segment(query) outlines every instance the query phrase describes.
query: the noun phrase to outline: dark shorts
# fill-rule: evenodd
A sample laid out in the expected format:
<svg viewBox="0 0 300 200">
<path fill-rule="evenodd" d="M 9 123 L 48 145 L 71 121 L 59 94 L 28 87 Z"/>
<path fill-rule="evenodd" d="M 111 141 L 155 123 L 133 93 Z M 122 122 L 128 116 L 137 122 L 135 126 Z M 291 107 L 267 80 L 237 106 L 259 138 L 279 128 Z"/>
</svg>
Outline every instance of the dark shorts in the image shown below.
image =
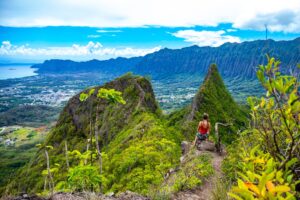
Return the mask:
<svg viewBox="0 0 300 200">
<path fill-rule="evenodd" d="M 207 134 L 202 134 L 198 132 L 197 135 L 197 139 L 202 140 L 206 140 L 208 138 L 208 134 L 206 133 Z"/>
</svg>

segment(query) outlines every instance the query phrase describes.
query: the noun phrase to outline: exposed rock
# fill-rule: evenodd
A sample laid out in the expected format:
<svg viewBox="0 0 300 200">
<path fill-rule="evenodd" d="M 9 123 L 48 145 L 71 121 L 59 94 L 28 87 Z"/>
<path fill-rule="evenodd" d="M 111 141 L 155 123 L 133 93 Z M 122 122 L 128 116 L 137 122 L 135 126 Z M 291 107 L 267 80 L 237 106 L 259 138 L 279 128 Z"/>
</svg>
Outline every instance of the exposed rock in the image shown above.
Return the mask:
<svg viewBox="0 0 300 200">
<path fill-rule="evenodd" d="M 200 150 L 203 151 L 209 151 L 214 152 L 215 150 L 215 146 L 214 142 L 210 141 L 204 141 L 202 142 L 201 142 L 200 146 Z"/>
<path fill-rule="evenodd" d="M 191 144 L 190 143 L 186 141 L 182 141 L 181 144 L 182 155 L 184 155 L 188 153 L 191 147 Z"/>
<path fill-rule="evenodd" d="M 113 192 L 107 195 L 106 195 L 95 193 L 88 192 L 76 193 L 71 193 L 59 192 L 54 194 L 50 197 L 49 198 L 45 198 L 34 195 L 22 194 L 18 196 L 12 197 L 7 197 L 2 199 L 5 200 L 151 200 L 147 197 L 145 197 L 138 194 L 130 191 L 125 191 L 127 192 L 121 193 L 115 197 Z"/>
<path fill-rule="evenodd" d="M 122 193 L 119 195 L 118 195 L 116 199 L 121 200 L 150 200 L 150 198 L 144 197 L 140 195 L 130 191 L 125 191 L 127 192 Z"/>
<path fill-rule="evenodd" d="M 129 191 L 125 191 L 127 192 L 121 193 L 115 197 L 114 198 L 114 193 L 111 193 L 107 195 L 100 194 L 87 192 L 88 193 L 57 193 L 48 199 L 51 200 L 85 200 L 89 199 L 98 200 L 147 200 L 150 198 L 144 197 L 136 193 Z"/>
<path fill-rule="evenodd" d="M 57 193 L 53 195 L 48 199 L 51 200 L 84 200 L 88 198 L 86 197 L 90 197 L 90 194 L 86 194 L 82 193 L 83 194 L 65 193 Z"/>
<path fill-rule="evenodd" d="M 3 200 L 46 200 L 46 198 L 40 197 L 36 195 L 29 195 L 25 193 L 21 193 L 19 196 L 9 197 L 2 197 Z"/>
</svg>

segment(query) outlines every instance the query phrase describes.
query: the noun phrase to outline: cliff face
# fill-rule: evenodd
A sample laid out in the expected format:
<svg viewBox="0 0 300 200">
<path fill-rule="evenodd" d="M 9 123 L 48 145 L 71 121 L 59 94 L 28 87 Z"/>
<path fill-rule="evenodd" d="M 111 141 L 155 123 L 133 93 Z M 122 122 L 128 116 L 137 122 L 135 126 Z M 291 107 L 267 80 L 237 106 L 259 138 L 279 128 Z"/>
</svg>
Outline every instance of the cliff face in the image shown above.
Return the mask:
<svg viewBox="0 0 300 200">
<path fill-rule="evenodd" d="M 300 38 L 290 41 L 258 40 L 249 42 L 237 43 L 226 43 L 219 47 L 203 47 L 193 46 L 185 48 L 173 50 L 169 49 L 165 49 L 140 57 L 125 59 L 127 58 L 120 58 L 103 61 L 93 60 L 85 62 L 79 62 L 56 60 L 46 61 L 42 64 L 32 66 L 38 69 L 39 73 L 81 72 L 96 71 L 119 74 L 131 71 L 137 74 L 149 74 L 155 76 L 159 76 L 180 73 L 199 73 L 206 74 L 208 67 L 211 63 L 216 63 L 222 76 L 229 77 L 255 78 L 255 70 L 258 65 L 264 63 L 266 59 L 265 55 L 267 54 L 280 60 L 284 68 L 283 71 L 289 71 L 295 68 L 300 61 Z"/>
</svg>

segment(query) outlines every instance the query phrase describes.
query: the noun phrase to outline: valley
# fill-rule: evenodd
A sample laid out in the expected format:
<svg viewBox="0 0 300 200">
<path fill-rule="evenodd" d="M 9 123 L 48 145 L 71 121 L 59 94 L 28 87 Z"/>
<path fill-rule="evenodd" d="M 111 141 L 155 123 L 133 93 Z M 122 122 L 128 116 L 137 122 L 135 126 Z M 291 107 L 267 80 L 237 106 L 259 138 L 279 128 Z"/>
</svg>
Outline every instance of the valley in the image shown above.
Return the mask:
<svg viewBox="0 0 300 200">
<path fill-rule="evenodd" d="M 15 125 L 17 124 L 22 125 L 39 126 L 56 120 L 59 113 L 70 97 L 76 94 L 83 89 L 97 85 L 100 85 L 118 76 L 116 74 L 90 73 L 79 73 L 77 74 L 47 74 L 16 79 L 0 80 L 0 126 Z M 162 109 L 165 113 L 169 113 L 190 103 L 197 89 L 203 80 L 203 74 L 187 74 L 175 74 L 162 77 L 151 80 L 156 98 Z M 259 97 L 262 93 L 262 88 L 255 79 L 245 80 L 237 77 L 235 78 L 226 78 L 223 80 L 237 102 L 244 104 L 247 96 L 254 95 Z M 26 115 L 31 117 L 31 114 L 40 111 L 45 114 L 40 115 L 41 119 L 35 119 L 33 115 L 30 121 Z M 22 112 L 26 105 L 26 113 Z M 20 116 L 20 111 L 23 114 Z"/>
<path fill-rule="evenodd" d="M 15 126 L 10 126 L 6 127 L 2 127 L 0 131 L 0 156 L 1 160 L 0 165 L 0 188 L 12 179 L 17 171 L 18 170 L 32 159 L 37 150 L 35 145 L 43 142 L 46 136 L 49 131 L 49 127 L 43 126 L 38 128 Z"/>
</svg>

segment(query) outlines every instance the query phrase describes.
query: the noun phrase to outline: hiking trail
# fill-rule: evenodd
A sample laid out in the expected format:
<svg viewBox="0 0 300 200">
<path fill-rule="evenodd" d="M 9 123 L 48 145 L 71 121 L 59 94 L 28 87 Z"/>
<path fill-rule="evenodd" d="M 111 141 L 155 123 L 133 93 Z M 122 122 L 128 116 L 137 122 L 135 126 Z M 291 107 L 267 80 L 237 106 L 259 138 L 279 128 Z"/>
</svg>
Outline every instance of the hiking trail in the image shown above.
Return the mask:
<svg viewBox="0 0 300 200">
<path fill-rule="evenodd" d="M 199 155 L 204 154 L 208 154 L 212 156 L 212 164 L 215 171 L 215 173 L 210 177 L 206 180 L 204 182 L 200 187 L 192 190 L 188 190 L 179 192 L 171 199 L 175 200 L 211 200 L 213 196 L 213 192 L 216 187 L 217 182 L 219 181 L 222 176 L 221 165 L 224 158 L 224 156 L 221 156 L 217 153 L 209 151 L 197 151 L 198 156 Z"/>
</svg>

